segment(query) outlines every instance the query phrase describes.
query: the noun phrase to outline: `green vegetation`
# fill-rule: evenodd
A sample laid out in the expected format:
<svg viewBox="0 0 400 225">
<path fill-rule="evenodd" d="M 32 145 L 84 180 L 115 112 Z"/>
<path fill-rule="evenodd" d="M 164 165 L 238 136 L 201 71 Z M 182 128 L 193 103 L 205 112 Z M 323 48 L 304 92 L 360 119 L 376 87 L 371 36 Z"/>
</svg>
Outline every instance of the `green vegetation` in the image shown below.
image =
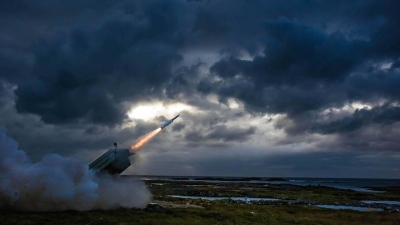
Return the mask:
<svg viewBox="0 0 400 225">
<path fill-rule="evenodd" d="M 386 189 L 384 193 L 372 192 L 360 192 L 349 190 L 339 189 L 321 186 L 303 186 L 276 184 L 270 184 L 234 183 L 222 183 L 214 184 L 199 182 L 191 182 L 185 181 L 181 182 L 177 181 L 156 181 L 158 182 L 153 181 L 148 183 L 155 200 L 165 200 L 167 195 L 178 195 L 201 196 L 228 197 L 242 196 L 268 198 L 276 198 L 288 200 L 297 200 L 310 201 L 323 204 L 345 204 L 353 201 L 370 200 L 400 200 L 400 195 L 399 188 Z"/>
<path fill-rule="evenodd" d="M 328 224 L 361 224 L 370 224 L 397 225 L 400 220 L 400 214 L 387 212 L 360 212 L 339 210 L 337 211 L 319 208 L 311 206 L 269 206 L 247 205 L 232 205 L 212 204 L 203 209 L 182 208 L 153 210 L 125 209 L 102 211 L 76 212 L 77 211 L 56 212 L 34 213 L 1 211 L 0 218 L 3 224 L 111 224 L 199 224 Z"/>
<path fill-rule="evenodd" d="M 386 189 L 384 193 L 363 193 L 350 190 L 343 190 L 319 186 L 307 186 L 303 187 L 290 185 L 268 184 L 230 183 L 232 182 L 209 184 L 211 183 L 183 181 L 154 181 L 146 181 L 154 196 L 154 201 L 159 202 L 160 206 L 152 209 L 133 209 L 99 210 L 84 212 L 73 211 L 53 212 L 22 212 L 6 210 L 0 210 L 0 218 L 1 224 L 86 224 L 94 225 L 99 224 L 160 224 L 166 225 L 173 224 L 292 224 L 318 224 L 322 225 L 345 224 L 351 225 L 364 224 L 398 225 L 400 220 L 400 214 L 386 211 L 380 212 L 361 212 L 346 210 L 335 210 L 319 208 L 308 204 L 289 205 L 290 201 L 305 201 L 311 200 L 315 202 L 332 204 L 336 202 L 342 204 L 362 200 L 400 200 L 399 188 Z M 196 199 L 184 199 L 168 197 L 168 195 L 224 196 L 222 197 L 235 196 L 279 198 L 283 200 L 274 203 L 274 205 L 250 204 L 244 204 L 240 201 L 229 205 L 227 200 L 211 201 Z"/>
</svg>

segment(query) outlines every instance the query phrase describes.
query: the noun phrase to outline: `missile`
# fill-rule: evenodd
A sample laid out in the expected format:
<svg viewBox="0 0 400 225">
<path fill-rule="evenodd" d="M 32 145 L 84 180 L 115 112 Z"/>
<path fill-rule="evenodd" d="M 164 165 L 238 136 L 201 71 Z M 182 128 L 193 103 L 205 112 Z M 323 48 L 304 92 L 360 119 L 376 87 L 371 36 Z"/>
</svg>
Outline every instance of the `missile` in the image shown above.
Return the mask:
<svg viewBox="0 0 400 225">
<path fill-rule="evenodd" d="M 180 116 L 180 114 L 179 114 L 173 118 L 172 119 L 167 121 L 162 125 L 161 126 L 160 128 L 163 129 L 173 122 L 174 120 Z"/>
<path fill-rule="evenodd" d="M 129 157 L 136 153 L 133 152 L 128 149 L 117 149 L 117 143 L 114 143 L 115 149 L 110 149 L 91 163 L 89 165 L 89 169 L 98 172 L 105 172 L 111 174 L 119 174 L 128 168 L 131 164 Z M 159 127 L 163 129 L 173 122 L 177 118 L 180 116 L 179 114 L 172 119 L 165 122 L 165 123 Z M 152 135 L 156 135 L 159 131 L 158 132 Z M 154 132 L 153 130 L 150 134 Z M 147 136 L 143 138 L 147 138 Z"/>
</svg>

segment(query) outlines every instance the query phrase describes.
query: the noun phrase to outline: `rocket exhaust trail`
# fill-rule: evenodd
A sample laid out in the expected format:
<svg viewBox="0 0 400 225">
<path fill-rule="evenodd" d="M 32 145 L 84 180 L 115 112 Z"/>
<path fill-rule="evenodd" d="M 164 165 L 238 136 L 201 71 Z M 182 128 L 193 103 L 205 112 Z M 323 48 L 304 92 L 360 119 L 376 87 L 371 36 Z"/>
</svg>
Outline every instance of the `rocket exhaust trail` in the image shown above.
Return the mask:
<svg viewBox="0 0 400 225">
<path fill-rule="evenodd" d="M 133 153 L 141 148 L 156 136 L 159 132 L 170 124 L 181 115 L 179 114 L 173 118 L 167 121 L 158 128 L 147 134 L 143 137 L 138 140 L 135 144 L 131 146 L 130 153 L 133 154 Z"/>
<path fill-rule="evenodd" d="M 131 146 L 130 152 L 133 153 L 136 151 L 140 149 L 151 140 L 163 129 L 160 127 L 150 132 L 143 137 L 139 139 L 136 143 Z"/>
<path fill-rule="evenodd" d="M 161 130 L 161 128 L 157 128 L 157 129 L 143 136 L 137 140 L 135 144 L 133 144 L 130 148 L 126 149 L 117 149 L 117 148 L 109 150 L 99 157 L 96 160 L 89 164 L 89 168 L 95 171 L 104 171 L 111 174 L 119 174 L 128 168 L 131 164 L 129 157 L 133 155 L 137 151 L 141 148 L 158 134 Z"/>
<path fill-rule="evenodd" d="M 158 128 L 143 136 L 136 141 L 130 148 L 126 149 L 118 149 L 115 143 L 115 149 L 111 149 L 106 152 L 91 163 L 89 164 L 89 168 L 97 172 L 102 171 L 107 172 L 111 174 L 119 174 L 126 170 L 131 164 L 129 157 L 139 150 L 150 141 L 163 129 L 172 123 L 175 119 L 179 117 L 178 115 L 171 119 L 167 121 Z"/>
</svg>

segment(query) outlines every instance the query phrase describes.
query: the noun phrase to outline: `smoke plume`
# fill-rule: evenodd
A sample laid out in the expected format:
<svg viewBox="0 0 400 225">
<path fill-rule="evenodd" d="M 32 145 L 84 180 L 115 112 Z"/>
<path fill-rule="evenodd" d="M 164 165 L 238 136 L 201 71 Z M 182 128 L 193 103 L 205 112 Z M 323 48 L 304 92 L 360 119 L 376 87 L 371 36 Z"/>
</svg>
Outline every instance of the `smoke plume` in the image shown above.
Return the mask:
<svg viewBox="0 0 400 225">
<path fill-rule="evenodd" d="M 151 195 L 144 182 L 133 178 L 114 177 L 109 175 L 104 175 L 98 176 L 88 169 L 88 166 L 79 160 L 72 158 L 65 158 L 56 154 L 51 154 L 44 156 L 40 162 L 32 163 L 23 150 L 18 149 L 18 142 L 7 136 L 5 127 L 0 127 L 0 207 L 12 208 L 17 210 L 36 211 L 74 210 L 109 209 L 121 207 L 128 208 L 138 207 L 137 208 L 146 206 L 151 201 Z"/>
</svg>

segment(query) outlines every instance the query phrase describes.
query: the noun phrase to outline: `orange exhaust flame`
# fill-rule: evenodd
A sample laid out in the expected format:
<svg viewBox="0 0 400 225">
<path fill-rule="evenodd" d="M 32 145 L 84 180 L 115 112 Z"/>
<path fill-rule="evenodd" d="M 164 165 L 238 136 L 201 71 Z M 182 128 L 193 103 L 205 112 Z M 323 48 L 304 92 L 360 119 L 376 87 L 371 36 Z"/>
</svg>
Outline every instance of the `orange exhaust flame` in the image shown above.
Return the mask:
<svg viewBox="0 0 400 225">
<path fill-rule="evenodd" d="M 139 150 L 141 148 L 153 138 L 162 130 L 161 128 L 157 128 L 157 129 L 147 134 L 143 137 L 138 140 L 135 144 L 131 146 L 131 150 L 129 151 L 133 152 Z"/>
</svg>

